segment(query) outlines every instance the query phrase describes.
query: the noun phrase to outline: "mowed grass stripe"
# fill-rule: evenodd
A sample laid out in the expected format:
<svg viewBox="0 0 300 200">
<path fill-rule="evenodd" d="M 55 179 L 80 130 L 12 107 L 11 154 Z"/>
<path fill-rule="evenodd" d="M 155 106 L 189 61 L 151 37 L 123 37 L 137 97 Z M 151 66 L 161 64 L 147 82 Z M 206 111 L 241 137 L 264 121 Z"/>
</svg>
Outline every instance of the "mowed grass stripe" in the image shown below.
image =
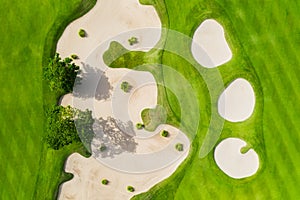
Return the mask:
<svg viewBox="0 0 300 200">
<path fill-rule="evenodd" d="M 285 117 L 291 115 L 290 112 L 293 112 L 292 110 L 289 110 L 289 113 L 286 113 L 286 115 L 285 116 L 282 116 L 282 112 L 285 113 L 287 108 L 283 109 L 281 109 L 278 113 L 278 115 L 274 115 L 274 113 L 272 110 L 272 115 L 269 117 L 271 118 L 275 116 L 278 116 L 277 119 L 281 119 L 285 119 Z M 276 88 L 282 92 L 283 90 L 284 92 L 287 87 L 281 85 L 282 81 L 283 83 L 287 80 L 285 79 L 281 81 L 275 80 L 275 82 L 278 84 L 276 85 L 275 86 L 274 81 L 272 83 L 274 88 Z M 278 67 L 278 69 L 281 65 L 282 68 L 282 64 L 280 62 L 276 62 L 279 64 L 271 65 L 266 65 L 267 67 L 267 71 L 274 71 L 274 66 Z M 288 139 L 291 137 L 287 137 L 287 139 L 288 141 L 285 142 L 286 148 L 290 148 L 290 146 L 295 144 L 293 139 Z M 280 105 L 276 104 L 271 110 L 276 109 L 282 105 Z M 296 128 L 294 127 L 298 127 L 293 124 L 291 126 L 287 126 L 289 127 Z M 264 77 L 273 77 L 275 76 L 268 75 Z M 293 71 L 292 68 L 290 69 L 288 69 L 286 70 Z M 285 77 L 280 73 L 279 75 L 282 77 Z M 293 130 L 289 130 L 291 131 L 285 131 L 288 132 L 293 132 Z M 283 102 L 284 99 L 285 98 L 281 96 Z M 281 89 L 278 89 L 278 87 L 276 86 L 280 86 Z M 274 100 L 277 101 L 277 99 L 275 96 Z M 290 119 L 288 119 L 284 121 L 290 121 Z M 277 142 L 278 138 L 273 142 Z M 288 171 L 287 171 L 285 175 L 288 174 Z M 278 72 L 279 71 L 283 71 L 279 69 Z M 283 123 L 281 120 L 279 120 L 279 121 Z M 277 49 L 275 48 L 274 48 L 275 50 Z M 284 126 L 286 126 L 285 123 Z M 295 132 L 293 133 L 298 133 L 296 132 Z M 293 93 L 295 93 L 294 91 Z M 278 96 L 277 94 L 276 96 Z M 276 123 L 278 123 L 277 121 Z M 282 134 L 281 132 L 280 134 Z M 270 68 L 272 69 L 269 69 Z M 268 151 L 268 148 L 267 149 Z M 278 163 L 279 165 L 279 162 Z"/>
<path fill-rule="evenodd" d="M 13 0 L 9 2 L 0 0 L 1 5 L 0 10 L 1 36 L 0 41 L 1 45 L 0 50 L 0 64 L 1 73 L 0 86 L 1 99 L 0 110 L 1 144 L 0 157 L 7 161 L 1 165 L 1 173 L 0 186 L 1 190 L 0 199 L 6 200 L 17 199 L 52 199 L 53 186 L 49 189 L 47 184 L 41 182 L 37 187 L 46 188 L 51 192 L 44 193 L 44 197 L 33 198 L 36 184 L 37 177 L 39 173 L 39 161 L 41 156 L 47 152 L 42 151 L 42 137 L 44 133 L 43 120 L 44 116 L 42 83 L 42 59 L 45 39 L 55 19 L 59 16 L 68 17 L 81 0 L 64 1 L 50 0 L 41 2 L 36 0 L 32 0 L 24 2 Z M 42 169 L 49 177 L 46 182 L 55 182 L 54 173 L 60 174 L 61 164 L 53 161 L 46 167 Z M 54 164 L 59 165 L 59 170 L 54 171 L 48 171 Z M 52 159 L 64 159 L 56 155 Z M 57 41 L 53 40 L 53 47 Z M 83 2 L 90 2 L 87 0 L 83 0 Z M 56 24 L 61 24 L 57 20 Z"/>
</svg>

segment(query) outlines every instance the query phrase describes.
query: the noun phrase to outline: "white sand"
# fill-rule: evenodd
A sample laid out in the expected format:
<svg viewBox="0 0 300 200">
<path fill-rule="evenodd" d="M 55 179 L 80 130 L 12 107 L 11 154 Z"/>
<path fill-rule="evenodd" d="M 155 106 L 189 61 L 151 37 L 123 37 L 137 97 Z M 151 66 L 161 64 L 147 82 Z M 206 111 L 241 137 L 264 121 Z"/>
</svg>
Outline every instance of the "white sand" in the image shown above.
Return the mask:
<svg viewBox="0 0 300 200">
<path fill-rule="evenodd" d="M 233 178 L 238 179 L 249 177 L 255 174 L 259 168 L 259 158 L 256 152 L 251 148 L 247 153 L 243 154 L 241 152 L 241 148 L 246 146 L 246 142 L 238 138 L 227 138 L 219 143 L 215 150 L 214 155 L 215 161 L 218 166 L 224 173 Z"/>
<path fill-rule="evenodd" d="M 67 107 L 65 106 L 73 106 L 73 96 L 70 92 L 69 94 L 64 95 L 60 98 L 59 103 L 59 105 Z"/>
<path fill-rule="evenodd" d="M 137 31 L 133 34 L 123 34 L 123 37 L 118 41 L 128 49 L 148 50 L 154 46 L 160 39 L 160 31 L 161 23 L 159 17 L 155 11 L 154 7 L 141 5 L 138 0 L 98 0 L 94 8 L 85 15 L 71 23 L 66 29 L 57 44 L 57 52 L 59 52 L 63 58 L 74 54 L 78 55 L 80 59 L 75 61 L 78 64 L 85 60 L 92 50 L 93 50 L 101 43 L 121 33 L 136 29 L 154 27 L 158 28 L 154 31 L 144 30 Z M 127 40 L 133 36 L 137 37 L 139 42 L 137 45 L 130 46 Z M 85 38 L 81 38 L 78 34 L 80 28 L 85 30 L 88 36 Z"/>
<path fill-rule="evenodd" d="M 59 199 L 86 200 L 84 199 L 95 200 L 111 200 L 130 199 L 134 195 L 147 191 L 151 187 L 171 175 L 177 168 L 189 152 L 186 152 L 184 156 L 177 162 L 166 168 L 155 172 L 142 174 L 131 174 L 118 172 L 103 165 L 93 158 L 85 158 L 76 153 L 72 154 L 68 159 L 65 166 L 65 171 L 74 174 L 74 178 L 68 182 L 64 183 L 60 189 L 60 195 Z M 135 188 L 135 192 L 132 193 L 127 191 L 127 187 L 129 184 Z M 105 178 L 109 180 L 109 185 L 101 185 L 101 180 Z"/>
<path fill-rule="evenodd" d="M 63 58 L 76 53 L 80 59 L 76 63 L 83 63 L 82 74 L 93 73 L 76 88 L 82 96 L 74 94 L 65 96 L 62 100 L 62 105 L 69 105 L 71 101 L 73 106 L 82 110 L 89 109 L 93 111 L 93 116 L 97 118 L 101 117 L 105 118 L 109 116 L 124 122 L 130 120 L 134 123 L 141 122 L 140 112 L 146 108 L 154 108 L 157 103 L 157 88 L 155 80 L 151 73 L 124 69 L 109 69 L 103 61 L 102 55 L 108 48 L 111 41 L 117 41 L 128 49 L 146 51 L 154 47 L 160 38 L 161 30 L 161 24 L 158 16 L 153 7 L 140 5 L 137 0 L 100 0 L 92 10 L 86 15 L 70 24 L 65 31 L 59 41 L 57 50 Z M 74 178 L 61 186 L 60 199 L 128 199 L 135 194 L 143 192 L 147 190 L 171 175 L 187 156 L 189 151 L 189 141 L 185 134 L 170 125 L 161 124 L 154 133 L 143 130 L 136 131 L 135 141 L 137 145 L 136 153 L 129 153 L 125 152 L 112 158 L 90 158 L 86 159 L 77 154 L 71 154 L 66 163 L 66 171 L 74 174 Z M 103 71 L 112 89 L 111 97 L 101 100 L 94 98 L 97 85 Z M 128 81 L 133 87 L 130 93 L 124 93 L 120 88 L 121 81 Z M 139 44 L 130 46 L 127 40 L 133 36 L 138 37 Z M 178 152 L 174 147 L 177 142 L 184 143 L 184 152 Z M 80 28 L 86 30 L 88 38 L 79 38 L 78 32 Z M 162 129 L 168 130 L 170 134 L 169 138 L 164 138 L 159 135 Z M 136 192 L 130 193 L 126 191 L 127 184 L 135 187 Z M 107 186 L 101 185 L 101 178 L 107 178 L 111 183 Z M 94 145 L 100 142 L 93 140 Z M 154 27 L 154 29 L 147 28 Z"/>
<path fill-rule="evenodd" d="M 218 103 L 218 111 L 221 116 L 225 119 L 232 122 L 239 122 L 243 121 L 247 119 L 252 115 L 255 105 L 255 95 L 252 87 L 250 83 L 246 80 L 242 78 L 238 78 L 231 83 L 222 93 L 219 98 Z"/>
<path fill-rule="evenodd" d="M 198 63 L 207 68 L 212 68 L 217 67 L 229 61 L 232 57 L 232 53 L 228 45 L 224 34 L 224 30 L 222 26 L 216 21 L 212 19 L 208 19 L 201 23 L 201 24 L 196 30 L 193 36 L 193 40 L 191 48 L 194 57 Z"/>
</svg>

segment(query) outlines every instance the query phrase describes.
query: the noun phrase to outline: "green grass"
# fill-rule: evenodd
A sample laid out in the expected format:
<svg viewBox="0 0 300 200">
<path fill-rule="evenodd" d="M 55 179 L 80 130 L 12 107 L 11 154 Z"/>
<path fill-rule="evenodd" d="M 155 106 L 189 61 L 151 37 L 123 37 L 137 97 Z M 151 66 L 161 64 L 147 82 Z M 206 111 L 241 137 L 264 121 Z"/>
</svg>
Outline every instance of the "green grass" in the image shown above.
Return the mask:
<svg viewBox="0 0 300 200">
<path fill-rule="evenodd" d="M 213 127 L 223 125 L 216 113 L 216 100 L 222 89 L 221 85 L 217 85 L 213 93 L 209 95 L 209 89 L 204 80 L 213 81 L 218 75 L 217 71 L 204 69 L 191 60 L 189 40 L 176 40 L 171 32 L 163 32 L 162 38 L 157 47 L 178 50 L 190 59 L 186 60 L 171 51 L 153 50 L 148 53 L 123 51 L 124 55 L 110 66 L 115 67 L 124 67 L 150 71 L 158 83 L 158 102 L 166 110 L 168 123 L 181 128 L 193 141 L 190 153 L 186 160 L 171 177 L 152 188 L 149 192 L 136 196 L 135 199 L 206 199 L 295 199 L 300 198 L 298 187 L 300 177 L 298 149 L 299 143 L 300 106 L 297 102 L 300 98 L 299 59 L 300 41 L 299 4 L 295 1 L 280 0 L 275 2 L 254 0 L 253 1 L 193 0 L 181 2 L 170 0 L 141 0 L 145 4 L 153 4 L 157 10 L 164 27 L 178 31 L 190 37 L 201 22 L 207 18 L 214 18 L 224 26 L 227 40 L 233 53 L 232 61 L 218 68 L 226 86 L 237 77 L 243 77 L 250 81 L 256 93 L 256 108 L 251 118 L 243 123 L 233 123 L 225 122 L 221 137 L 218 142 L 227 137 L 240 137 L 259 153 L 261 166 L 260 171 L 255 176 L 240 180 L 231 179 L 218 169 L 213 159 L 213 150 L 204 159 L 199 156 L 202 143 L 206 141 L 204 151 L 209 151 L 218 135 L 213 128 L 209 128 L 209 124 L 213 122 Z M 2 0 L 0 10 L 1 35 L 0 64 L 2 72 L 1 80 L 0 128 L 1 143 L 0 156 L 1 160 L 0 199 L 53 199 L 57 193 L 58 185 L 73 176 L 62 172 L 63 164 L 67 156 L 76 150 L 84 154 L 81 144 L 75 144 L 58 151 L 47 150 L 41 141 L 44 131 L 44 109 L 55 103 L 60 95 L 49 92 L 47 84 L 42 81 L 42 66 L 55 51 L 57 41 L 67 24 L 87 11 L 96 1 L 84 0 L 60 1 L 56 0 L 20 2 Z M 110 53 L 105 60 L 112 62 L 114 54 Z M 116 44 L 112 44 L 121 51 L 125 50 Z M 180 85 L 189 85 L 182 89 Z M 204 140 L 208 132 L 210 137 Z"/>
<path fill-rule="evenodd" d="M 0 81 L 1 85 L 0 124 L 1 129 L 0 133 L 1 141 L 0 157 L 2 161 L 0 165 L 0 199 L 6 200 L 15 199 L 53 199 L 59 183 L 69 177 L 62 173 L 63 162 L 68 154 L 76 149 L 81 149 L 80 145 L 71 146 L 59 152 L 48 151 L 44 146 L 42 140 L 44 133 L 44 110 L 51 104 L 55 104 L 59 94 L 50 93 L 47 89 L 42 80 L 42 64 L 47 62 L 47 59 L 54 53 L 57 40 L 68 23 L 81 15 L 91 7 L 95 1 L 83 1 L 82 4 L 80 0 L 66 1 L 49 0 L 41 2 L 34 0 L 24 2 L 14 1 L 2 1 L 0 9 L 1 34 L 0 61 L 0 66 L 2 73 Z"/>
<path fill-rule="evenodd" d="M 160 85 L 158 103 L 166 108 L 168 118 L 174 120 L 171 124 L 181 128 L 190 138 L 194 138 L 189 156 L 186 160 L 172 176 L 154 187 L 150 191 L 135 197 L 134 199 L 196 199 L 295 199 L 300 198 L 298 186 L 300 179 L 300 171 L 298 167 L 300 163 L 297 148 L 300 144 L 299 131 L 298 125 L 300 121 L 299 113 L 300 107 L 297 103 L 300 97 L 297 91 L 300 87 L 299 70 L 299 59 L 298 54 L 300 46 L 300 28 L 298 6 L 296 2 L 291 3 L 285 0 L 270 2 L 253 1 L 249 2 L 239 1 L 229 2 L 220 0 L 214 1 L 203 1 L 195 0 L 187 1 L 181 4 L 171 0 L 142 0 L 146 4 L 153 4 L 156 8 L 161 19 L 164 27 L 180 32 L 190 37 L 202 21 L 208 18 L 213 18 L 222 24 L 225 29 L 226 38 L 233 53 L 231 61 L 218 68 L 220 70 L 205 69 L 191 60 L 190 43 L 188 39 L 179 40 L 171 31 L 163 32 L 162 38 L 157 47 L 174 51 L 153 50 L 146 54 L 139 52 L 127 52 L 119 59 L 111 64 L 111 67 L 121 67 L 136 68 L 136 64 L 145 66 L 138 69 L 150 71 L 154 76 L 159 84 L 167 85 L 173 94 Z M 222 121 L 217 114 L 216 102 L 223 89 L 222 85 L 216 84 L 213 92 L 205 82 L 211 82 L 218 77 L 219 72 L 226 86 L 236 78 L 242 77 L 248 80 L 253 86 L 256 96 L 256 106 L 253 114 L 246 122 L 236 123 L 224 122 L 220 138 L 214 127 L 222 126 Z M 260 168 L 257 174 L 251 177 L 240 180 L 235 180 L 225 175 L 216 165 L 213 158 L 213 151 L 209 151 L 213 146 L 217 138 L 219 142 L 226 137 L 238 137 L 244 139 L 248 144 L 247 148 L 254 148 L 260 158 Z M 187 80 L 191 87 L 182 89 L 178 77 Z M 195 117 L 197 109 L 200 113 L 199 125 L 194 133 L 194 123 L 198 121 Z M 186 107 L 194 113 L 175 115 L 179 110 L 184 111 Z M 131 62 L 129 58 L 135 56 L 139 62 Z M 206 157 L 202 158 L 198 155 L 206 155 L 201 151 L 210 152 Z M 155 61 L 164 65 L 152 66 Z M 183 59 L 178 53 L 184 55 L 188 59 Z M 174 93 L 179 103 L 174 102 Z M 188 96 L 191 92 L 195 97 Z M 192 101 L 196 97 L 197 102 Z M 205 138 L 208 132 L 209 136 Z"/>
</svg>

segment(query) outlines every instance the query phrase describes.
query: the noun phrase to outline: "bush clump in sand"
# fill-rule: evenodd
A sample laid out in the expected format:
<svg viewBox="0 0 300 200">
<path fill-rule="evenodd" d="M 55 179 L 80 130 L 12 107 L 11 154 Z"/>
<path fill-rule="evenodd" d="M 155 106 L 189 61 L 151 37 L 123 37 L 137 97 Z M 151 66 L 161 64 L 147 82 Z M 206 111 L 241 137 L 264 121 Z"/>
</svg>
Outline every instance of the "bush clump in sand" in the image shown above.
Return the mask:
<svg viewBox="0 0 300 200">
<path fill-rule="evenodd" d="M 179 151 L 183 151 L 183 144 L 181 143 L 177 143 L 175 146 L 176 150 Z"/>
<path fill-rule="evenodd" d="M 130 92 L 131 88 L 132 90 L 132 86 L 126 81 L 125 81 L 121 83 L 121 89 L 125 92 L 127 93 Z"/>
<path fill-rule="evenodd" d="M 78 55 L 74 54 L 73 55 L 72 53 L 71 58 L 76 60 L 77 59 L 79 58 Z"/>
<path fill-rule="evenodd" d="M 134 37 L 130 37 L 132 38 L 128 39 L 128 41 L 131 46 L 138 43 L 138 38 Z"/>
<path fill-rule="evenodd" d="M 86 37 L 86 31 L 84 29 L 80 29 L 78 33 L 80 37 L 83 37 L 81 38 Z"/>
<path fill-rule="evenodd" d="M 104 152 L 107 148 L 105 145 L 101 145 L 99 149 L 101 151 L 99 152 Z"/>
<path fill-rule="evenodd" d="M 100 182 L 104 185 L 108 185 L 109 181 L 106 179 L 104 179 Z"/>
<path fill-rule="evenodd" d="M 169 132 L 165 130 L 164 129 L 161 133 L 161 136 L 164 137 L 168 137 L 169 136 Z"/>
<path fill-rule="evenodd" d="M 136 126 L 137 129 L 140 130 L 144 128 L 145 127 L 144 124 L 140 123 L 137 123 Z"/>
<path fill-rule="evenodd" d="M 127 186 L 127 190 L 130 192 L 134 192 L 135 190 L 133 186 Z"/>
</svg>

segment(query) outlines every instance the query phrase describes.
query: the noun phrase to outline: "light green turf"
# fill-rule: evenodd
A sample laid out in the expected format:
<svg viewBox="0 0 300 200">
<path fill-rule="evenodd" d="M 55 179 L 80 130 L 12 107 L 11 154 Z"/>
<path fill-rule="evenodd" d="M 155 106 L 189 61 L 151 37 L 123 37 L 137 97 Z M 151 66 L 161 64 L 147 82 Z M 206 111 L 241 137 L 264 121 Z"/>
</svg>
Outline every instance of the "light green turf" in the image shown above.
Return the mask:
<svg viewBox="0 0 300 200">
<path fill-rule="evenodd" d="M 193 90 L 182 90 L 176 75 L 163 66 L 140 68 L 152 72 L 156 80 L 171 85 L 173 90 L 178 91 L 179 98 L 189 92 L 194 93 L 199 101 L 200 115 L 199 127 L 188 158 L 172 176 L 156 186 L 148 192 L 137 196 L 135 199 L 290 199 L 300 198 L 300 192 L 298 186 L 300 179 L 299 167 L 300 161 L 297 150 L 300 140 L 298 124 L 300 124 L 300 105 L 296 103 L 300 100 L 300 96 L 296 91 L 300 89 L 299 68 L 299 59 L 296 54 L 300 47 L 300 30 L 298 4 L 285 1 L 269 2 L 253 1 L 249 2 L 241 1 L 228 2 L 222 1 L 204 1 L 194 0 L 183 2 L 168 0 L 145 0 L 144 3 L 155 5 L 164 27 L 178 31 L 192 37 L 193 33 L 202 21 L 208 18 L 213 18 L 222 24 L 225 30 L 227 40 L 233 53 L 232 61 L 218 68 L 226 86 L 239 76 L 248 80 L 254 88 L 256 96 L 256 105 L 253 115 L 247 121 L 240 123 L 233 123 L 225 122 L 221 137 L 218 142 L 227 137 L 239 137 L 245 140 L 250 148 L 254 148 L 260 158 L 260 168 L 258 173 L 252 177 L 240 180 L 235 180 L 225 175 L 216 165 L 213 158 L 213 150 L 204 159 L 199 157 L 200 149 L 206 135 L 211 116 L 216 113 L 216 100 L 223 89 L 217 85 L 211 99 L 205 83 L 196 69 L 190 63 L 171 52 L 156 51 L 156 61 L 153 57 L 153 51 L 144 55 L 138 52 L 127 53 L 119 59 L 127 65 L 118 65 L 118 61 L 113 63 L 111 67 L 122 67 L 135 68 L 138 63 L 125 60 L 135 55 L 136 60 L 143 60 L 145 64 L 157 61 L 176 70 L 192 85 Z M 179 49 L 187 55 L 190 50 L 190 42 L 177 40 L 169 32 L 165 32 L 157 47 Z M 168 107 L 167 112 L 176 123 L 170 123 L 178 126 L 179 121 L 175 114 L 183 107 L 173 103 L 172 95 L 162 89 L 159 92 L 159 104 Z M 184 117 L 181 112 L 183 128 L 189 136 L 193 136 L 189 128 L 193 125 L 194 115 Z M 211 69 L 204 69 L 198 65 L 197 69 L 213 79 L 214 77 Z M 195 105 L 188 100 L 184 101 L 191 110 L 195 110 Z M 215 133 L 212 127 L 211 133 Z"/>
<path fill-rule="evenodd" d="M 94 1 L 88 1 L 84 0 L 82 5 L 80 0 L 65 1 L 51 0 L 40 1 L 36 0 L 24 1 L 10 1 L 0 0 L 0 22 L 1 26 L 0 33 L 0 66 L 1 70 L 0 89 L 1 98 L 0 109 L 0 160 L 0 199 L 4 200 L 21 199 L 19 200 L 40 199 L 53 199 L 56 190 L 61 178 L 62 169 L 64 160 L 68 154 L 76 149 L 80 149 L 81 146 L 75 145 L 59 152 L 48 151 L 43 147 L 42 138 L 44 131 L 43 123 L 44 117 L 44 108 L 51 104 L 55 104 L 57 99 L 57 94 L 51 94 L 48 90 L 44 91 L 42 77 L 42 70 L 43 54 L 48 57 L 44 57 L 45 62 L 50 55 L 53 55 L 57 40 L 66 25 L 93 5 Z"/>
</svg>

